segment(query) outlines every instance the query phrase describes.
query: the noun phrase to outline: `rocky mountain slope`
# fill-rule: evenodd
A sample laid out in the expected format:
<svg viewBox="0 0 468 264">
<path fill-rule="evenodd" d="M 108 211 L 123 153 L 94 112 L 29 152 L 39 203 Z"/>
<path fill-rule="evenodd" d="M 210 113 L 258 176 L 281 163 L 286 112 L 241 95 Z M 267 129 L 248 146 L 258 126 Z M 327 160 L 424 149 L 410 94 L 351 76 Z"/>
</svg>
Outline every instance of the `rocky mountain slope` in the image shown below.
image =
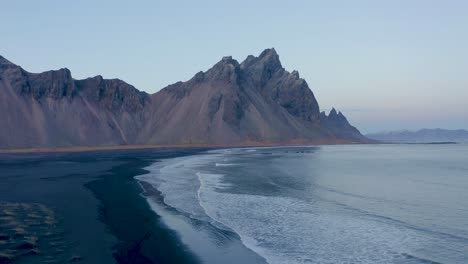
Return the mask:
<svg viewBox="0 0 468 264">
<path fill-rule="evenodd" d="M 278 55 L 274 49 L 266 49 L 259 57 L 250 56 L 241 63 L 229 57 L 225 57 L 206 72 L 199 72 L 190 80 L 173 84 L 152 95 L 147 94 L 118 79 L 107 80 L 99 76 L 82 80 L 74 80 L 68 68 L 36 74 L 28 72 L 0 56 L 0 148 L 56 147 L 61 146 L 95 146 L 136 144 L 183 145 L 237 145 L 338 143 L 367 142 L 357 129 L 351 126 L 343 115 L 332 110 L 328 116 L 319 110 L 319 105 L 304 79 L 300 78 L 297 71 L 289 72 L 282 67 Z"/>
</svg>

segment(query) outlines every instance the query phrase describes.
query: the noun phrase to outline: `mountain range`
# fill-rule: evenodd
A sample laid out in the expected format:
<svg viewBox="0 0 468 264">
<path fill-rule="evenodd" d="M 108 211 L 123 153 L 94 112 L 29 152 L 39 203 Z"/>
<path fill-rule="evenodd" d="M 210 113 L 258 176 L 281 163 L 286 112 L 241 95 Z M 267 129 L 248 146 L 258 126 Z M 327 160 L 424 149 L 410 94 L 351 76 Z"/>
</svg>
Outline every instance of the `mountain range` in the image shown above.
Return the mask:
<svg viewBox="0 0 468 264">
<path fill-rule="evenodd" d="M 404 130 L 383 132 L 366 134 L 368 138 L 380 141 L 395 143 L 425 143 L 448 142 L 456 142 L 461 143 L 468 142 L 468 131 L 461 129 L 455 130 L 451 130 L 436 128 L 438 129 L 421 129 L 416 131 Z"/>
<path fill-rule="evenodd" d="M 204 72 L 200 71 L 190 80 L 170 85 L 153 94 L 146 93 L 119 79 L 105 79 L 101 76 L 76 81 L 67 68 L 39 73 L 31 73 L 0 56 L 0 149 L 24 148 L 80 146 L 167 145 L 239 146 L 247 145 L 364 143 L 370 141 L 349 123 L 345 116 L 334 109 L 328 114 L 320 111 L 318 103 L 307 83 L 296 71 L 289 72 L 282 67 L 279 57 L 274 49 L 267 49 L 257 57 L 250 55 L 241 63 L 230 57 L 224 57 L 211 68 Z"/>
</svg>

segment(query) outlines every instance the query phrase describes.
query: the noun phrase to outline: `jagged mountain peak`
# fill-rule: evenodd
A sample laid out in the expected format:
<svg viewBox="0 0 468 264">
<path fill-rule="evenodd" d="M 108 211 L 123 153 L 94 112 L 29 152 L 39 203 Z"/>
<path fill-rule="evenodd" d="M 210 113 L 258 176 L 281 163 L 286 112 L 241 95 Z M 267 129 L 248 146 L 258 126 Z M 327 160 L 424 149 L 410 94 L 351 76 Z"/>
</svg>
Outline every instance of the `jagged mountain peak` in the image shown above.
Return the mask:
<svg viewBox="0 0 468 264">
<path fill-rule="evenodd" d="M 341 111 L 337 111 L 333 106 L 328 115 L 328 117 L 323 111 L 321 114 L 321 118 L 325 118 L 329 121 L 335 121 L 344 123 L 348 123 L 347 118 L 343 115 Z"/>
<path fill-rule="evenodd" d="M 207 72 L 213 69 L 218 69 L 226 67 L 226 66 L 231 67 L 237 67 L 239 66 L 239 62 L 236 60 L 231 57 L 233 56 L 223 56 L 220 61 L 219 61 L 211 68 L 207 71 Z"/>
<path fill-rule="evenodd" d="M 91 145 L 149 144 L 171 145 L 186 144 L 226 145 L 275 144 L 299 144 L 353 142 L 366 142 L 365 138 L 349 124 L 344 116 L 333 109 L 329 116 L 319 112 L 319 105 L 305 80 L 301 79 L 297 71 L 288 72 L 282 66 L 275 49 L 266 49 L 258 57 L 250 55 L 241 64 L 230 56 L 224 57 L 206 72 L 201 71 L 188 81 L 175 83 L 150 96 L 119 79 L 105 79 L 100 75 L 82 80 L 74 80 L 67 68 L 40 73 L 29 73 L 18 66 L 10 67 L 11 62 L 0 57 L 0 102 L 0 111 L 7 123 L 0 128 L 0 147 L 76 146 Z M 21 132 L 11 135 L 12 130 Z"/>
<path fill-rule="evenodd" d="M 336 136 L 340 138 L 345 138 L 354 140 L 357 142 L 366 142 L 369 140 L 361 134 L 357 129 L 348 122 L 347 118 L 343 115 L 341 111 L 338 111 L 334 108 L 332 108 L 328 115 L 328 117 L 323 110 L 320 114 L 320 120 L 321 124 L 329 130 Z"/>
<path fill-rule="evenodd" d="M 15 69 L 21 71 L 21 68 L 0 55 L 0 72 L 11 69 Z"/>
<path fill-rule="evenodd" d="M 70 70 L 67 68 L 59 68 L 61 69 L 48 71 L 47 71 L 39 74 L 47 74 L 47 73 L 60 75 L 68 78 L 72 78 L 72 74 Z"/>
<path fill-rule="evenodd" d="M 14 64 L 2 56 L 0 54 L 0 65 L 14 65 Z"/>
<path fill-rule="evenodd" d="M 250 55 L 241 63 L 241 68 L 247 69 L 247 68 L 260 70 L 264 70 L 272 72 L 283 69 L 278 54 L 274 48 L 270 48 L 272 49 L 267 49 L 265 50 L 257 57 Z"/>
<path fill-rule="evenodd" d="M 279 61 L 279 56 L 275 49 L 273 48 L 267 48 L 269 49 L 265 49 L 259 56 L 259 59 L 268 60 L 275 60 Z"/>
<path fill-rule="evenodd" d="M 232 56 L 224 56 L 222 59 L 211 68 L 207 71 L 203 77 L 206 77 L 206 79 L 219 80 L 228 80 L 231 82 L 235 82 L 237 78 L 237 74 L 239 70 L 239 65 L 238 61 L 232 58 Z"/>
<path fill-rule="evenodd" d="M 293 70 L 291 73 L 292 76 L 297 79 L 301 79 L 300 76 L 299 72 L 297 70 Z"/>
<path fill-rule="evenodd" d="M 238 61 L 232 58 L 232 56 L 223 56 L 220 62 L 220 63 L 227 64 L 231 64 L 235 66 L 239 65 Z"/>
</svg>

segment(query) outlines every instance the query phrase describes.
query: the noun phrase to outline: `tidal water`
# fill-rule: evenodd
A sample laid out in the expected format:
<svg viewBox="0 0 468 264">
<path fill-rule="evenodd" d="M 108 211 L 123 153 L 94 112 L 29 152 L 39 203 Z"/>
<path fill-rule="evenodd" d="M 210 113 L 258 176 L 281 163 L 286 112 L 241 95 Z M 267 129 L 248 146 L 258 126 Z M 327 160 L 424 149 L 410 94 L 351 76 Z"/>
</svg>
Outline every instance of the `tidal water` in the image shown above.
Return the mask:
<svg viewBox="0 0 468 264">
<path fill-rule="evenodd" d="M 194 219 L 218 230 L 234 233 L 243 244 L 269 263 L 461 263 L 468 263 L 468 145 L 458 144 L 454 145 L 361 145 L 227 149 L 210 151 L 200 155 L 177 158 L 155 163 L 147 169 L 151 172 L 136 178 L 150 184 L 159 191 L 163 198 L 164 204 L 174 209 L 183 217 Z"/>
</svg>

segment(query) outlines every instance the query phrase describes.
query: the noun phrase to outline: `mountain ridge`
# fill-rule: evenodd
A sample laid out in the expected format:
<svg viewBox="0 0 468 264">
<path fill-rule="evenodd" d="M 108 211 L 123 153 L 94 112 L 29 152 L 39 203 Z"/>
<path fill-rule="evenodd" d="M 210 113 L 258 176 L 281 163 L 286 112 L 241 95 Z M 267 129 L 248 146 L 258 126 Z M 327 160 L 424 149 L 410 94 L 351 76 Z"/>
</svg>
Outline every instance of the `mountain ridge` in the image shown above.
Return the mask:
<svg viewBox="0 0 468 264">
<path fill-rule="evenodd" d="M 258 57 L 250 55 L 241 63 L 229 56 L 224 57 L 206 72 L 200 71 L 187 81 L 174 83 L 153 94 L 146 93 L 119 79 L 105 79 L 100 75 L 76 81 L 67 68 L 39 73 L 30 73 L 0 56 L 0 122 L 0 148 L 127 145 L 208 145 L 285 144 L 340 143 L 369 142 L 356 128 L 352 127 L 342 113 L 338 113 L 333 109 L 328 116 L 319 110 L 319 105 L 313 93 L 297 71 L 289 72 L 284 69 L 274 48 L 263 51 Z"/>
</svg>

